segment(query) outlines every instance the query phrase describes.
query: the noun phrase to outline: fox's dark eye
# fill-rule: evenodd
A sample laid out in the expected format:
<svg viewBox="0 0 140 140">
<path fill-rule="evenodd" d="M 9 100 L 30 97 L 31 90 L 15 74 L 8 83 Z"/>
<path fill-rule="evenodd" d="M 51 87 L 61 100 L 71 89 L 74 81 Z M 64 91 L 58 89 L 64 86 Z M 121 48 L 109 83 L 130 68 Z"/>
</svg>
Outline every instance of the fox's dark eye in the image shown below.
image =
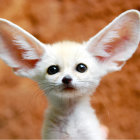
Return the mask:
<svg viewBox="0 0 140 140">
<path fill-rule="evenodd" d="M 47 70 L 47 72 L 50 76 L 51 75 L 55 74 L 59 72 L 59 67 L 55 65 L 50 66 Z"/>
<path fill-rule="evenodd" d="M 87 70 L 87 66 L 85 64 L 81 63 L 76 66 L 76 70 L 81 73 L 83 73 Z"/>
</svg>

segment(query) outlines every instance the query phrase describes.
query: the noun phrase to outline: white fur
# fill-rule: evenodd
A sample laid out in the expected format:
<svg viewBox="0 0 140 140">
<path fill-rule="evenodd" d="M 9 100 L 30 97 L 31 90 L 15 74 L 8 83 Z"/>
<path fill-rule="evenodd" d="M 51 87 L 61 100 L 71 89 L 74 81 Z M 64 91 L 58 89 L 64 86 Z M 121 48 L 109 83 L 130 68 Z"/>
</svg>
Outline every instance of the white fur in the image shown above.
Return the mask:
<svg viewBox="0 0 140 140">
<path fill-rule="evenodd" d="M 93 138 L 96 140 L 103 140 L 104 138 L 101 128 L 97 119 L 95 113 L 91 107 L 89 102 L 89 98 L 87 97 L 78 97 L 80 98 L 70 100 L 72 99 L 66 100 L 68 99 L 63 100 L 53 99 L 55 105 L 49 106 L 49 107 L 45 115 L 47 117 L 45 120 L 43 132 L 43 137 L 49 139 L 63 139 L 70 140 L 68 139 L 76 140 L 74 139 L 85 140 L 85 139 L 92 140 Z"/>
<path fill-rule="evenodd" d="M 23 55 L 23 59 L 34 60 L 35 59 L 39 59 L 39 57 L 36 53 L 35 49 L 31 47 L 29 43 L 21 36 L 15 36 L 15 40 L 12 41 L 16 44 L 15 45 L 21 46 L 18 48 L 21 49 L 26 50 L 26 52 L 21 55 Z"/>
<path fill-rule="evenodd" d="M 31 35 L 16 25 L 4 19 L 0 19 L 0 58 L 4 60 L 8 65 L 14 68 L 16 74 L 21 76 L 25 76 L 34 80 L 37 81 L 41 89 L 43 89 L 46 96 L 47 96 L 49 103 L 48 109 L 46 110 L 44 123 L 43 128 L 42 137 L 45 139 L 62 139 L 73 140 L 77 139 L 100 140 L 104 140 L 105 137 L 100 124 L 96 116 L 94 111 L 90 105 L 90 96 L 95 90 L 99 83 L 101 78 L 110 71 L 120 70 L 124 63 L 128 59 L 132 56 L 136 49 L 138 45 L 140 38 L 140 16 L 138 11 L 134 10 L 130 10 L 125 12 L 118 17 L 94 37 L 91 38 L 88 42 L 80 43 L 66 41 L 57 43 L 50 45 L 46 45 L 40 42 Z M 72 78 L 72 83 L 71 83 L 75 90 L 64 90 L 64 85 L 61 80 L 68 75 Z M 46 70 L 53 65 L 59 65 L 60 71 L 53 75 L 49 75 Z M 80 63 L 84 63 L 88 69 L 83 73 L 76 71 L 76 66 Z M 33 60 L 37 60 L 34 65 L 30 62 Z M 6 38 L 11 39 L 10 46 Z M 20 57 L 15 56 L 15 52 L 19 53 Z M 124 62 L 120 64 L 118 62 Z"/>
</svg>

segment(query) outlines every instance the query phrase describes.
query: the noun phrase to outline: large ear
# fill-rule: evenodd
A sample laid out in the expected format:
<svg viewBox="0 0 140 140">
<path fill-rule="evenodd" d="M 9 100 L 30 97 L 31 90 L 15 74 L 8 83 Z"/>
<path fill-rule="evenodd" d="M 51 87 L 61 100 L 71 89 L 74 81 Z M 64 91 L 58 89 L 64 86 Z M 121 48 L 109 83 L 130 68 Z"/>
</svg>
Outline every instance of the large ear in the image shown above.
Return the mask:
<svg viewBox="0 0 140 140">
<path fill-rule="evenodd" d="M 125 61 L 129 59 L 135 51 L 139 43 L 140 39 L 140 15 L 139 11 L 135 10 L 129 10 L 123 13 L 119 16 L 107 26 L 96 35 L 87 42 L 87 47 L 88 51 L 92 53 L 92 54 L 104 68 L 108 71 L 120 70 L 123 65 L 124 65 Z"/>
<path fill-rule="evenodd" d="M 29 71 L 35 68 L 36 64 L 40 61 L 42 54 L 43 56 L 44 49 L 42 43 L 37 40 L 37 39 L 27 32 L 16 25 L 7 20 L 3 19 L 0 19 L 0 58 L 4 60 L 10 67 L 12 67 L 16 74 L 23 76 L 27 75 L 28 71 Z"/>
</svg>

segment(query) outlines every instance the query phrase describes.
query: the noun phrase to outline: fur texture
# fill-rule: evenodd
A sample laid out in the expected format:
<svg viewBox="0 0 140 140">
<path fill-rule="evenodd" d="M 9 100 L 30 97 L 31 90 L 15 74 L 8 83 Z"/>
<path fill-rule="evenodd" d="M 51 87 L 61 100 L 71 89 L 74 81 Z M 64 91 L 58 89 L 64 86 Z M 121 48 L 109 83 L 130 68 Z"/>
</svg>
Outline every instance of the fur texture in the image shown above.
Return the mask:
<svg viewBox="0 0 140 140">
<path fill-rule="evenodd" d="M 0 19 L 0 58 L 4 60 L 10 67 L 12 67 L 15 73 L 20 76 L 24 76 L 32 79 L 38 82 L 39 86 L 43 90 L 49 101 L 49 107 L 46 112 L 42 136 L 47 139 L 72 139 L 70 140 L 78 139 L 101 140 L 105 139 L 103 132 L 94 112 L 90 105 L 89 97 L 95 90 L 99 83 L 101 78 L 106 74 L 113 71 L 120 70 L 124 64 L 126 60 L 130 58 L 135 51 L 139 43 L 140 37 L 140 15 L 138 11 L 134 10 L 129 10 L 122 14 L 101 31 L 94 37 L 93 37 L 88 41 L 81 44 L 79 43 L 66 41 L 57 43 L 50 45 L 49 44 L 45 45 L 28 33 L 16 25 L 4 19 Z M 50 74 L 47 72 L 50 66 L 55 66 L 59 67 L 59 71 L 54 74 Z M 76 69 L 79 64 L 84 64 L 88 68 L 84 72 L 80 72 Z M 71 77 L 71 82 L 69 85 L 64 84 L 63 79 L 67 76 Z"/>
</svg>

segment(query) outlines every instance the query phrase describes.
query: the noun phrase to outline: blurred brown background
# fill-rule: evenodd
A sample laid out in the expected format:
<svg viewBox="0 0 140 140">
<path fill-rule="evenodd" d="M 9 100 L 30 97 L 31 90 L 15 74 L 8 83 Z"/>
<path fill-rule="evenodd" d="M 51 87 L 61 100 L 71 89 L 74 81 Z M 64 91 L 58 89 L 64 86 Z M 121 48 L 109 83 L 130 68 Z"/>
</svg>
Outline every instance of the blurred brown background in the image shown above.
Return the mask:
<svg viewBox="0 0 140 140">
<path fill-rule="evenodd" d="M 128 9 L 135 9 L 140 10 L 140 0 L 0 0 L 0 17 L 8 19 L 17 24 L 31 33 L 40 40 L 47 43 L 52 43 L 57 41 L 66 40 L 82 41 L 87 40 L 94 35 L 118 15 Z M 95 108 L 98 116 L 102 123 L 106 125 L 109 129 L 109 138 L 115 138 L 136 139 L 140 138 L 140 67 L 140 47 L 134 55 L 132 59 L 129 60 L 121 72 L 116 72 L 104 77 L 96 92 L 91 99 L 93 107 Z M 15 76 L 10 68 L 0 60 L 0 139 L 8 138 L 6 139 L 14 138 L 12 139 L 21 138 L 25 139 L 34 138 L 40 138 L 41 127 L 43 118 L 44 109 L 46 108 L 47 104 L 46 100 L 43 94 L 35 83 L 28 79 Z"/>
</svg>

